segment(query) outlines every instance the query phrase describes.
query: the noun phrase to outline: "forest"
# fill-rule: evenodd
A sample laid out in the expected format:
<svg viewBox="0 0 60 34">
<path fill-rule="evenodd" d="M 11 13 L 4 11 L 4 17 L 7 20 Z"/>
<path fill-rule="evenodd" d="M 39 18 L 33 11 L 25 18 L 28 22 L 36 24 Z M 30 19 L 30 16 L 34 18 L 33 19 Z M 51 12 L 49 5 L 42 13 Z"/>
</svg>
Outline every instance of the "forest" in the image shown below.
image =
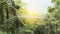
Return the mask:
<svg viewBox="0 0 60 34">
<path fill-rule="evenodd" d="M 23 7 L 27 3 L 22 2 L 21 0 L 0 0 L 0 34 L 60 34 L 60 0 L 53 0 L 50 2 L 55 3 L 55 6 L 54 7 L 48 6 L 48 13 L 44 15 L 42 15 L 39 18 L 35 18 L 33 16 L 39 16 L 39 15 L 35 15 L 35 14 L 33 16 L 26 17 L 26 16 L 28 16 L 29 14 L 28 10 Z M 32 17 L 31 19 L 30 17 Z M 24 16 L 21 15 L 24 15 Z M 24 17 L 25 16 L 25 17 Z M 42 17 L 42 18 L 41 17 Z"/>
</svg>

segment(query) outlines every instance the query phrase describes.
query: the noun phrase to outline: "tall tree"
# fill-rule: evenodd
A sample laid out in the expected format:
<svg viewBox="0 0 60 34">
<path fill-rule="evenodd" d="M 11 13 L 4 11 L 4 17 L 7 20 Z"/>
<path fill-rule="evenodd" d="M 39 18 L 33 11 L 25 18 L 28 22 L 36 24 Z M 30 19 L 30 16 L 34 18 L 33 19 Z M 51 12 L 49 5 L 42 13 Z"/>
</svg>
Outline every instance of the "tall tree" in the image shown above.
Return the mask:
<svg viewBox="0 0 60 34">
<path fill-rule="evenodd" d="M 7 34 L 9 34 L 9 32 L 11 32 L 11 34 L 19 34 L 19 27 L 24 25 L 19 20 L 16 13 L 17 11 L 15 11 L 21 7 L 17 5 L 16 6 L 14 0 L 0 0 L 2 2 L 0 3 L 0 16 L 1 18 L 0 18 L 0 23 L 4 24 L 4 19 L 6 19 L 8 21 L 5 23 L 6 25 L 5 29 L 6 29 L 7 32 Z M 13 22 L 14 25 L 12 25 L 12 23 L 10 22 L 11 24 L 9 24 L 9 22 L 8 22 L 10 18 L 11 18 L 12 16 L 16 16 L 16 18 L 15 21 Z M 10 25 L 12 25 L 12 27 L 10 27 Z M 8 24 L 9 24 L 9 27 Z"/>
</svg>

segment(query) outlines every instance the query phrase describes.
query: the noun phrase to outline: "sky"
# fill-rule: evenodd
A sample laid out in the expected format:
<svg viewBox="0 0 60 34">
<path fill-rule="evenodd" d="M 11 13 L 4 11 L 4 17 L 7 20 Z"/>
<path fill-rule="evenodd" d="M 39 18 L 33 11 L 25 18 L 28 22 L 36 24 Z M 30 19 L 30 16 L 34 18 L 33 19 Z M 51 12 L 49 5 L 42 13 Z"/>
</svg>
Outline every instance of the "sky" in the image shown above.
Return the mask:
<svg viewBox="0 0 60 34">
<path fill-rule="evenodd" d="M 47 10 L 48 6 L 52 6 L 54 5 L 51 3 L 51 0 L 23 0 L 21 1 L 28 4 L 26 6 L 28 7 L 26 7 L 29 11 L 30 14 L 45 14 L 49 12 Z"/>
</svg>

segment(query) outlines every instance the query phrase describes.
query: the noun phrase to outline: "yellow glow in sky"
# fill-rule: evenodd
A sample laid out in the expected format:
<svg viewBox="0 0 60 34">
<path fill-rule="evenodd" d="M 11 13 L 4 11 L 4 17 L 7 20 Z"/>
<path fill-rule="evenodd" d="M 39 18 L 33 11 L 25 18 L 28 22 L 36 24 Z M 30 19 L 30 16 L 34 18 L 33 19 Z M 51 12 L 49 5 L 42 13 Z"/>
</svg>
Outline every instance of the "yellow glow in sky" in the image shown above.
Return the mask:
<svg viewBox="0 0 60 34">
<path fill-rule="evenodd" d="M 27 9 L 28 9 L 30 14 L 46 14 L 47 12 L 47 10 L 48 6 L 52 6 L 53 4 L 52 5 L 51 0 L 21 0 L 25 3 L 27 3 Z"/>
</svg>

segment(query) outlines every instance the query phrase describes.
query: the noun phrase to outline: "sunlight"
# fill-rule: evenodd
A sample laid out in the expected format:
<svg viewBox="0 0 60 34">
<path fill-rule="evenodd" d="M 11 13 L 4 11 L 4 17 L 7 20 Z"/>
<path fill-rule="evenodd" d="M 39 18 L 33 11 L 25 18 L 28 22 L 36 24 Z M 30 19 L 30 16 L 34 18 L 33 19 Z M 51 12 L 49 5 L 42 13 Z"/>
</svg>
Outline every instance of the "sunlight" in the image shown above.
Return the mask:
<svg viewBox="0 0 60 34">
<path fill-rule="evenodd" d="M 29 14 L 32 15 L 30 16 L 37 15 L 47 14 L 49 12 L 47 10 L 48 6 L 52 6 L 53 4 L 52 5 L 51 0 L 22 0 L 22 2 L 27 3 L 27 7 L 25 7 L 29 10 Z"/>
</svg>

